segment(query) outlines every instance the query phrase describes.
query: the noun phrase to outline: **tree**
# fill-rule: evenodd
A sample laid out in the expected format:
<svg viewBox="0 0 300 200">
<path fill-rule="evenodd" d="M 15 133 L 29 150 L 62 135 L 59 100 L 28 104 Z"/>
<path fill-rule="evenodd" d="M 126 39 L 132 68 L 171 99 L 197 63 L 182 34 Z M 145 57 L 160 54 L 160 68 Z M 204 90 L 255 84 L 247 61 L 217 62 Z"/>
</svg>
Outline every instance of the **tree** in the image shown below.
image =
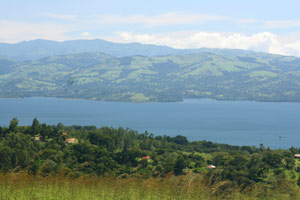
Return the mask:
<svg viewBox="0 0 300 200">
<path fill-rule="evenodd" d="M 297 181 L 297 185 L 300 186 L 300 176 Z"/>
<path fill-rule="evenodd" d="M 11 152 L 11 148 L 5 145 L 2 145 L 0 142 L 0 170 L 5 172 L 12 168 L 12 159 L 13 159 L 12 157 L 13 153 Z"/>
<path fill-rule="evenodd" d="M 99 132 L 95 131 L 93 131 L 89 133 L 88 137 L 90 141 L 90 143 L 98 146 L 103 146 L 107 148 L 108 150 L 110 146 L 110 145 L 112 142 L 111 138 L 108 136 L 102 134 L 98 131 Z"/>
<path fill-rule="evenodd" d="M 263 161 L 267 164 L 272 168 L 278 168 L 282 167 L 282 162 L 281 162 L 283 158 L 279 153 L 274 153 L 270 151 L 268 151 L 264 154 L 263 159 Z"/>
<path fill-rule="evenodd" d="M 40 167 L 39 171 L 40 175 L 44 176 L 48 176 L 49 174 L 57 171 L 58 169 L 58 164 L 52 160 L 51 159 L 47 159 L 47 161 L 46 159 Z"/>
<path fill-rule="evenodd" d="M 57 124 L 57 128 L 60 130 L 64 128 L 64 127 L 63 123 L 60 122 Z"/>
<path fill-rule="evenodd" d="M 0 137 L 5 137 L 8 132 L 9 131 L 7 127 L 0 127 Z"/>
<path fill-rule="evenodd" d="M 41 127 L 39 122 L 35 117 L 32 123 L 31 130 L 31 134 L 32 136 L 36 135 L 40 133 L 40 129 Z"/>
<path fill-rule="evenodd" d="M 45 124 L 41 124 L 40 127 L 40 134 L 39 132 L 40 136 L 42 136 L 43 138 L 50 137 L 52 133 L 53 132 L 54 132 L 53 128 L 50 126 Z"/>
<path fill-rule="evenodd" d="M 172 139 L 174 143 L 178 144 L 185 145 L 189 142 L 188 141 L 186 137 L 181 135 L 178 135 L 176 136 Z"/>
<path fill-rule="evenodd" d="M 174 173 L 175 175 L 179 175 L 183 173 L 183 170 L 186 166 L 185 160 L 184 160 L 183 156 L 179 156 L 176 161 L 174 167 Z"/>
<path fill-rule="evenodd" d="M 16 132 L 17 130 L 18 120 L 15 116 L 10 122 L 9 128 L 9 132 Z"/>
<path fill-rule="evenodd" d="M 32 138 L 28 135 L 21 133 L 8 133 L 5 140 L 2 144 L 6 147 L 8 147 L 10 155 L 9 153 L 5 156 L 9 156 L 11 161 L 11 166 L 12 168 L 19 167 L 24 168 L 28 165 L 35 154 L 38 150 L 39 148 L 38 143 L 33 142 Z"/>
</svg>

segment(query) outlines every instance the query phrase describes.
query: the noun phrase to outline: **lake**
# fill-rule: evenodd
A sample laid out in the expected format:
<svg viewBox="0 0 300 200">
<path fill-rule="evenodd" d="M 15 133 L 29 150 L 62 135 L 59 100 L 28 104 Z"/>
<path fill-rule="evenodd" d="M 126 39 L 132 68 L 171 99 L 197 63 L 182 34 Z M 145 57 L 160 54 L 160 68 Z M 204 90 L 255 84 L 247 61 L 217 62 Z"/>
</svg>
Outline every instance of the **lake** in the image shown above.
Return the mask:
<svg viewBox="0 0 300 200">
<path fill-rule="evenodd" d="M 142 132 L 147 131 L 156 135 L 164 135 L 175 136 L 179 134 L 186 136 L 190 141 L 199 140 L 207 140 L 215 142 L 237 145 L 251 145 L 258 146 L 262 143 L 266 146 L 273 148 L 288 148 L 292 146 L 296 147 L 300 146 L 300 103 L 281 103 L 238 101 L 220 101 L 205 99 L 188 99 L 183 102 L 167 103 L 136 103 L 114 102 L 103 102 L 83 100 L 59 99 L 55 98 L 26 98 L 22 99 L 0 99 L 0 126 L 8 126 L 10 121 L 14 117 L 18 117 L 20 125 L 31 125 L 33 118 L 36 117 L 41 123 L 54 124 L 61 122 L 65 125 L 96 125 L 97 127 L 106 126 L 130 128 Z"/>
</svg>

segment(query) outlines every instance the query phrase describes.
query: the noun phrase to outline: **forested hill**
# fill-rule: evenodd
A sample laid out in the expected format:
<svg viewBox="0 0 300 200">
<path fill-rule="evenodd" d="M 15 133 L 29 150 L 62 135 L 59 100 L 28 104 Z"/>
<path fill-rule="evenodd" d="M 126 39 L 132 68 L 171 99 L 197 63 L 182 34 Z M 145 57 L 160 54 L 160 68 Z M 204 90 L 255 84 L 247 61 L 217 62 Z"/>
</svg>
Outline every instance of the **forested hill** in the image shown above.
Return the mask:
<svg viewBox="0 0 300 200">
<path fill-rule="evenodd" d="M 200 53 L 183 55 L 141 56 L 116 57 L 103 53 L 84 53 L 47 57 L 32 61 L 15 61 L 0 56 L 0 97 L 28 97 L 33 96 L 56 97 L 78 98 L 113 101 L 130 101 L 139 102 L 162 101 L 181 101 L 185 98 L 211 98 L 221 100 L 245 100 L 268 101 L 287 101 L 300 102 L 300 58 L 250 52 L 245 51 L 236 55 L 230 51 L 226 54 L 221 52 L 217 53 Z"/>
</svg>

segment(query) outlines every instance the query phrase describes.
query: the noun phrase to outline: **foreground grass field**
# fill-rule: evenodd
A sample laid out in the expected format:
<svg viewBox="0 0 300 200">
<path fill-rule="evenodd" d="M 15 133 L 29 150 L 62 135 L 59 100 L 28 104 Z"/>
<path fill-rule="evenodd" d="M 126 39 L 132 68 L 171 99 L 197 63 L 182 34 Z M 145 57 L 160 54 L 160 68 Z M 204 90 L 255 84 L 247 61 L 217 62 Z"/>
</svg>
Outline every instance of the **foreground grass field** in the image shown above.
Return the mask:
<svg viewBox="0 0 300 200">
<path fill-rule="evenodd" d="M 99 178 L 91 176 L 87 176 L 74 179 L 55 176 L 42 178 L 21 173 L 13 174 L 0 175 L 0 199 L 3 200 L 95 200 L 108 200 L 112 199 L 117 200 L 137 200 L 141 199 L 146 200 L 179 200 L 199 199 L 203 200 L 224 199 L 244 200 L 261 199 L 300 199 L 299 189 L 291 187 L 286 183 L 276 189 L 255 187 L 248 191 L 241 191 L 239 188 L 226 190 L 230 186 L 226 181 L 212 187 L 208 187 L 200 177 L 193 174 L 178 177 L 171 175 L 164 178 L 153 178 L 149 179 L 131 178 L 120 179 L 112 178 Z"/>
</svg>

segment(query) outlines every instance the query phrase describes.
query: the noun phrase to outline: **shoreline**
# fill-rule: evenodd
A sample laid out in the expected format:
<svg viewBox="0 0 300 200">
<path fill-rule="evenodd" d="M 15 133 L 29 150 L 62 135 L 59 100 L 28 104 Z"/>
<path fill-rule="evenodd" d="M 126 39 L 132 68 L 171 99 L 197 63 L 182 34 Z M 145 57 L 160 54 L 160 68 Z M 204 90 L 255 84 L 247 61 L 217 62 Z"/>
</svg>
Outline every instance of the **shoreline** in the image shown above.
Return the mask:
<svg viewBox="0 0 300 200">
<path fill-rule="evenodd" d="M 44 99 L 42 98 L 49 99 L 53 99 L 72 100 L 81 100 L 99 102 L 107 102 L 126 103 L 136 103 L 140 104 L 157 103 L 183 103 L 188 100 L 207 100 L 223 102 L 247 102 L 266 103 L 286 103 L 299 104 L 300 102 L 300 101 L 278 101 L 258 100 L 241 100 L 225 99 L 205 98 L 206 97 L 200 98 L 184 98 L 183 100 L 177 101 L 127 101 L 107 100 L 99 100 L 92 98 L 83 98 L 63 97 L 59 97 L 41 96 L 32 96 L 28 97 L 0 97 L 0 100 L 5 99 L 24 99 L 37 98 Z"/>
</svg>

